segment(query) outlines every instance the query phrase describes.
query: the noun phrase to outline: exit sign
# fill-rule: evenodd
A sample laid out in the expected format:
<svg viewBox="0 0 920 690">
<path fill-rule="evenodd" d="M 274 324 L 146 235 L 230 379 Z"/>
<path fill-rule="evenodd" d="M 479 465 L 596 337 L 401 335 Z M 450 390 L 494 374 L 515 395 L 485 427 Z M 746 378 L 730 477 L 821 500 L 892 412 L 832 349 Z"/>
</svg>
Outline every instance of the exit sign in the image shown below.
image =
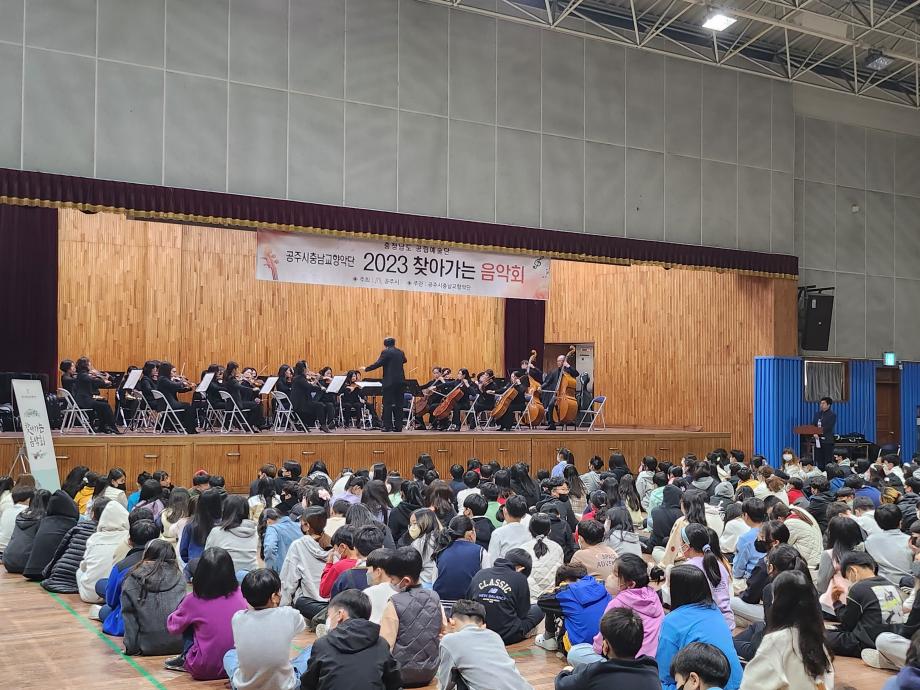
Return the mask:
<svg viewBox="0 0 920 690">
<path fill-rule="evenodd" d="M 883 355 L 884 366 L 891 366 L 897 366 L 897 358 L 895 352 L 885 352 Z"/>
</svg>

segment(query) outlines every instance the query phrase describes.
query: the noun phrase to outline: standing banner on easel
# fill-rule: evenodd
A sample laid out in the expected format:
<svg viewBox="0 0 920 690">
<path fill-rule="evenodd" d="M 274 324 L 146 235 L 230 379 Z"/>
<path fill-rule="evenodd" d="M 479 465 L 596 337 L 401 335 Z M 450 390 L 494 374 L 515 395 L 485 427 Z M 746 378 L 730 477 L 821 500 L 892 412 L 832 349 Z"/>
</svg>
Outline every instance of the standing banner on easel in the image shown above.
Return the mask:
<svg viewBox="0 0 920 690">
<path fill-rule="evenodd" d="M 522 299 L 547 300 L 549 295 L 550 260 L 542 257 L 463 250 L 450 247 L 435 247 L 416 243 L 350 239 L 294 232 L 260 231 L 259 230 L 256 275 L 259 280 L 400 290 Z"/>
<path fill-rule="evenodd" d="M 12 384 L 23 430 L 23 440 L 29 462 L 29 469 L 39 487 L 52 492 L 60 488 L 59 476 L 43 388 L 40 381 L 13 379 Z"/>
</svg>

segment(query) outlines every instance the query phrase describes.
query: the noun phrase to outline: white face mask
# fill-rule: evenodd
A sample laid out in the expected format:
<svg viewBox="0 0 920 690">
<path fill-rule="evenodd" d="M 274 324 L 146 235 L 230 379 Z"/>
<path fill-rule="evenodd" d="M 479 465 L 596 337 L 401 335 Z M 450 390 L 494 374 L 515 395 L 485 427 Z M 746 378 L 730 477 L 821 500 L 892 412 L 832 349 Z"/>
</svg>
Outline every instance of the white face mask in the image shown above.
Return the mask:
<svg viewBox="0 0 920 690">
<path fill-rule="evenodd" d="M 793 459 L 793 455 L 791 454 L 784 454 L 782 459 L 786 462 L 791 462 Z"/>
<path fill-rule="evenodd" d="M 420 527 L 416 524 L 411 524 L 408 528 L 408 532 L 411 538 L 415 539 L 419 537 L 421 532 Z"/>
</svg>

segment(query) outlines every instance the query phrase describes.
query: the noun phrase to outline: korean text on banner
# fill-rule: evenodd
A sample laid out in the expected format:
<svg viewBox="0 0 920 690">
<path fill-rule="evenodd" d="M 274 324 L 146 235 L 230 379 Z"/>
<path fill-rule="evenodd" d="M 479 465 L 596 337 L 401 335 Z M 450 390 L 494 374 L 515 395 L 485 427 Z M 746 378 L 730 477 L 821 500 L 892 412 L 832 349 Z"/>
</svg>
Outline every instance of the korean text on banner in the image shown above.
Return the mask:
<svg viewBox="0 0 920 690">
<path fill-rule="evenodd" d="M 29 462 L 31 473 L 34 477 L 38 486 L 53 492 L 60 488 L 58 469 L 47 411 L 44 392 L 40 381 L 14 379 L 12 383 L 23 430 L 23 440 Z"/>
<path fill-rule="evenodd" d="M 508 298 L 548 300 L 551 260 L 541 257 L 465 250 L 447 247 L 434 247 L 418 243 L 363 240 L 321 236 L 293 232 L 259 231 L 256 275 L 260 280 L 373 288 Z"/>
</svg>

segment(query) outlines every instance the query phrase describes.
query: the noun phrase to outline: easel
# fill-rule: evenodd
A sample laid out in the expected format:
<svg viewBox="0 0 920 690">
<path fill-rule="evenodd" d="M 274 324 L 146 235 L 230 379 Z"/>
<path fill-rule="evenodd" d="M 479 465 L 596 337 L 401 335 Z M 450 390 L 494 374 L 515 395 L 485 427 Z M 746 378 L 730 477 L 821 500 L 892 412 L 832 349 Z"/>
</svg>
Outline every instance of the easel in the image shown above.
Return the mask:
<svg viewBox="0 0 920 690">
<path fill-rule="evenodd" d="M 23 474 L 30 474 L 27 453 L 24 444 L 20 442 L 17 453 L 12 462 L 9 470 L 6 476 L 13 477 L 13 472 L 18 466 L 20 475 Z"/>
</svg>

